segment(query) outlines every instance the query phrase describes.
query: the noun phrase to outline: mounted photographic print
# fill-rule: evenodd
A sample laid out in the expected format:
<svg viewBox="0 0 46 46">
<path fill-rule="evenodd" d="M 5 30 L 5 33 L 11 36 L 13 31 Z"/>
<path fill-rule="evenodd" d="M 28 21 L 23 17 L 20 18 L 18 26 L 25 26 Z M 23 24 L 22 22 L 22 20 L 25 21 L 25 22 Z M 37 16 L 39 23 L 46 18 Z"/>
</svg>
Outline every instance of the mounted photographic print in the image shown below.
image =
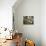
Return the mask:
<svg viewBox="0 0 46 46">
<path fill-rule="evenodd" d="M 23 24 L 28 24 L 26 25 L 30 24 L 34 24 L 34 16 L 23 16 Z"/>
</svg>

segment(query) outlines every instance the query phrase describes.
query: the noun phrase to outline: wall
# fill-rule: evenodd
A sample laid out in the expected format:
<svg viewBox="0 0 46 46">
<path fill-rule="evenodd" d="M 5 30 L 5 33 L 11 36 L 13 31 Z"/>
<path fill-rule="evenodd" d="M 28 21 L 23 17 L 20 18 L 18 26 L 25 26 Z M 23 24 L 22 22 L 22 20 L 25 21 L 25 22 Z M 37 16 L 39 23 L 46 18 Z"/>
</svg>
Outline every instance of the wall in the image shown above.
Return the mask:
<svg viewBox="0 0 46 46">
<path fill-rule="evenodd" d="M 14 13 L 15 23 L 14 21 L 15 25 L 15 29 L 19 31 L 17 32 L 22 32 L 23 33 L 23 37 L 26 38 L 34 40 L 36 44 L 36 46 L 41 46 L 41 36 L 40 31 L 41 33 L 41 29 L 40 25 L 41 27 L 40 22 L 41 10 L 41 0 L 23 0 L 16 8 L 16 6 L 15 4 L 13 8 L 15 9 L 13 9 Z M 34 16 L 34 24 L 32 25 L 24 25 L 23 22 L 23 16 Z"/>
<path fill-rule="evenodd" d="M 12 8 L 13 4 L 17 1 L 15 0 L 0 0 L 0 27 L 6 27 L 10 29 L 12 29 Z"/>
<path fill-rule="evenodd" d="M 41 37 L 42 39 L 41 38 L 42 44 L 42 46 L 46 46 L 46 0 L 42 0 L 41 3 Z"/>
</svg>

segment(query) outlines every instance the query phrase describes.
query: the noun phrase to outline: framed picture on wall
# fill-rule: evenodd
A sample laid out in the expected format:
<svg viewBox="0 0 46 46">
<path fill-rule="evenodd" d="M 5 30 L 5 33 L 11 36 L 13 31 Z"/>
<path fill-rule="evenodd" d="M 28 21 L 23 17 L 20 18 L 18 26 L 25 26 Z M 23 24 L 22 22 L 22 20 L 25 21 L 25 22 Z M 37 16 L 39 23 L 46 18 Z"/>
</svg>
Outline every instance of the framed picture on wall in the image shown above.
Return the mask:
<svg viewBox="0 0 46 46">
<path fill-rule="evenodd" d="M 23 16 L 23 24 L 27 24 L 25 25 L 32 24 L 30 25 L 34 24 L 34 16 Z"/>
</svg>

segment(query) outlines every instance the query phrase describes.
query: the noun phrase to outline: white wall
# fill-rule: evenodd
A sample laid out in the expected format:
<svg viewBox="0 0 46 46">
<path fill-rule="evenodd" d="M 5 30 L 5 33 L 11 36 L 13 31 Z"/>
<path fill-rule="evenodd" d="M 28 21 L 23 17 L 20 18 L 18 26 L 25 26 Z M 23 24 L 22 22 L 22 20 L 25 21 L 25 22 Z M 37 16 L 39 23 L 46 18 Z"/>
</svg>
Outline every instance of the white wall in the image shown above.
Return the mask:
<svg viewBox="0 0 46 46">
<path fill-rule="evenodd" d="M 10 29 L 12 28 L 12 8 L 13 4 L 17 1 L 15 0 L 0 0 L 0 27 L 6 27 Z"/>
<path fill-rule="evenodd" d="M 42 42 L 42 46 L 46 46 L 46 0 L 42 0 L 41 3 L 41 37 L 42 39 L 41 38 Z"/>
<path fill-rule="evenodd" d="M 24 37 L 26 38 L 27 37 L 29 39 L 31 39 L 35 41 L 36 45 L 37 46 L 41 46 L 41 36 L 40 31 L 41 33 L 41 29 L 40 25 L 41 27 L 40 22 L 41 10 L 41 0 L 23 0 L 23 2 L 21 4 L 14 8 L 15 12 L 14 10 L 15 22 L 15 27 L 17 31 L 18 29 L 18 32 L 23 32 Z M 32 25 L 24 25 L 23 22 L 23 16 L 34 16 L 34 24 Z M 14 6 L 16 6 L 15 4 Z M 16 17 L 17 17 L 17 18 L 16 19 Z M 17 22 L 16 23 L 16 21 L 17 21 Z"/>
</svg>

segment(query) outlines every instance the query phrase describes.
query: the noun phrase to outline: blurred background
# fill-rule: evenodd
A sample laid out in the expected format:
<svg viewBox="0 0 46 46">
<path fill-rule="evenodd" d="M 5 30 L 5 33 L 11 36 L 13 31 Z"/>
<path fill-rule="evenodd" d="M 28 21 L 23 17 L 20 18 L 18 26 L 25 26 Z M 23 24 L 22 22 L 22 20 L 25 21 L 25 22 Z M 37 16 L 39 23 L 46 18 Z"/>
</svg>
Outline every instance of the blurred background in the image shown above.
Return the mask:
<svg viewBox="0 0 46 46">
<path fill-rule="evenodd" d="M 15 16 L 15 30 L 18 30 L 18 32 L 23 32 L 24 35 L 23 36 L 24 38 L 33 39 L 36 43 L 37 46 L 46 46 L 46 0 L 24 0 L 26 1 L 22 0 L 17 1 L 19 0 L 0 0 L 0 27 L 6 27 L 10 29 L 14 28 L 13 27 L 13 20 L 12 22 L 13 16 L 13 12 Z M 34 25 L 23 25 L 23 16 L 34 16 Z M 15 2 L 18 1 L 17 3 Z M 17 5 L 16 6 L 16 4 L 17 4 Z M 21 5 L 18 5 L 19 4 Z M 26 37 L 25 38 L 25 36 L 26 36 Z"/>
</svg>

